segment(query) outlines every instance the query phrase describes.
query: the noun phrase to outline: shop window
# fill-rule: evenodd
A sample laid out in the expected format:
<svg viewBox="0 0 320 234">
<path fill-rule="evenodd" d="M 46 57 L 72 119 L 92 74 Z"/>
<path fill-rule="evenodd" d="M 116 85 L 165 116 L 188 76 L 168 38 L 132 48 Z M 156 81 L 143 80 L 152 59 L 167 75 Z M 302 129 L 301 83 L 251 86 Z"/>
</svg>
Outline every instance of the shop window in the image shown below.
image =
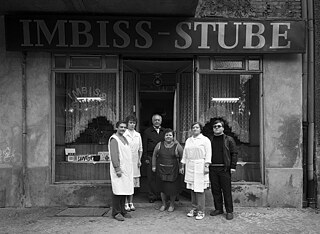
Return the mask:
<svg viewBox="0 0 320 234">
<path fill-rule="evenodd" d="M 213 134 L 212 125 L 215 119 L 219 118 L 224 120 L 225 124 L 225 133 L 232 136 L 236 141 L 239 153 L 238 158 L 238 163 L 236 172 L 232 177 L 233 182 L 261 182 L 260 159 L 260 134 L 259 89 L 259 74 L 200 74 L 199 79 L 199 120 L 206 124 L 203 133 L 208 136 Z"/>
<path fill-rule="evenodd" d="M 110 179 L 109 174 L 108 140 L 114 132 L 114 127 L 117 117 L 117 91 L 116 73 L 55 73 L 55 174 L 55 182 L 81 180 L 86 181 L 101 180 L 105 181 Z"/>
</svg>

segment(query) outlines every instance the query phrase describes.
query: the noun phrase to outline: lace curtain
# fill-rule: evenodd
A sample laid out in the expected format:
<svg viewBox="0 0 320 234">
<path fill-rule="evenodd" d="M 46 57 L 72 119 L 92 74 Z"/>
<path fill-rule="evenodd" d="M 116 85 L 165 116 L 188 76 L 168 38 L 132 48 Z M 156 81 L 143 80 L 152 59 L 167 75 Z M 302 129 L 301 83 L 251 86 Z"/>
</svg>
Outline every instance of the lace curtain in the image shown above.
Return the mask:
<svg viewBox="0 0 320 234">
<path fill-rule="evenodd" d="M 111 122 L 115 125 L 116 119 L 116 74 L 96 73 L 79 73 L 65 74 L 66 79 L 66 132 L 65 143 L 73 143 L 87 127 L 90 122 L 95 118 L 102 116 L 106 117 Z"/>
<path fill-rule="evenodd" d="M 124 73 L 123 80 L 123 115 L 125 119 L 128 115 L 135 114 L 136 110 L 133 108 L 136 104 L 136 78 L 134 73 L 129 71 L 125 71 Z"/>
<path fill-rule="evenodd" d="M 250 115 L 249 104 L 249 81 L 252 76 L 250 75 L 220 74 L 202 74 L 200 77 L 200 121 L 204 123 L 208 122 L 212 118 L 221 118 L 227 121 L 228 125 L 231 129 L 231 130 L 240 141 L 244 143 L 249 143 L 249 119 Z M 216 98 L 213 102 L 212 98 Z"/>
<path fill-rule="evenodd" d="M 184 143 L 189 136 L 190 128 L 193 121 L 193 115 L 192 111 L 193 99 L 192 92 L 193 94 L 193 84 L 192 73 L 182 73 L 180 77 L 179 102 L 180 100 L 179 113 L 179 129 L 178 136 L 180 140 L 181 143 Z"/>
</svg>

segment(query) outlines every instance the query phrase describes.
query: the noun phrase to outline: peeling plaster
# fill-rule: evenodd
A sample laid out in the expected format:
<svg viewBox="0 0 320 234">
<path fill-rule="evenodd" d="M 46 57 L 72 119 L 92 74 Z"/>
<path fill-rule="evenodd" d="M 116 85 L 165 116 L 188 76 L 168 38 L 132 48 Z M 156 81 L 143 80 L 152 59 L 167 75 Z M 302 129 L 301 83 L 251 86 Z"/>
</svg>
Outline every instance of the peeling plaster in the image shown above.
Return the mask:
<svg viewBox="0 0 320 234">
<path fill-rule="evenodd" d="M 280 162 L 282 167 L 292 168 L 293 167 L 301 167 L 300 139 L 301 131 L 301 120 L 300 116 L 293 115 L 291 116 L 287 116 L 282 118 L 278 131 L 280 135 L 278 139 L 278 150 L 280 150 L 282 158 L 281 162 Z"/>
<path fill-rule="evenodd" d="M 245 194 L 247 198 L 247 201 L 255 202 L 260 199 L 260 198 L 255 195 L 256 194 L 251 193 L 247 193 Z"/>
<path fill-rule="evenodd" d="M 232 192 L 242 192 L 243 191 L 243 187 L 241 186 L 235 186 L 237 187 L 232 187 Z"/>
</svg>

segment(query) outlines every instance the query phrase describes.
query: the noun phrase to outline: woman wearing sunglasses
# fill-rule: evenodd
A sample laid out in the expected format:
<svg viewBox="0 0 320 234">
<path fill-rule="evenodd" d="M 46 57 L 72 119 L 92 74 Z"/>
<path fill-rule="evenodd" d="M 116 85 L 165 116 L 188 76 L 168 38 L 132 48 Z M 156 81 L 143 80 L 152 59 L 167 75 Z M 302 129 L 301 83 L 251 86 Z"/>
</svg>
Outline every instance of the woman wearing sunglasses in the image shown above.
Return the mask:
<svg viewBox="0 0 320 234">
<path fill-rule="evenodd" d="M 209 165 L 211 162 L 212 153 L 211 152 L 211 144 L 210 140 L 201 133 L 203 126 L 198 122 L 194 122 L 191 127 L 192 132 L 192 136 L 187 139 L 183 153 L 181 163 L 186 166 L 181 168 L 181 174 L 185 173 L 185 181 L 187 189 L 191 189 L 191 196 L 192 210 L 186 215 L 189 217 L 196 217 L 196 220 L 202 220 L 205 216 L 204 210 L 205 208 L 205 191 L 209 186 Z"/>
</svg>

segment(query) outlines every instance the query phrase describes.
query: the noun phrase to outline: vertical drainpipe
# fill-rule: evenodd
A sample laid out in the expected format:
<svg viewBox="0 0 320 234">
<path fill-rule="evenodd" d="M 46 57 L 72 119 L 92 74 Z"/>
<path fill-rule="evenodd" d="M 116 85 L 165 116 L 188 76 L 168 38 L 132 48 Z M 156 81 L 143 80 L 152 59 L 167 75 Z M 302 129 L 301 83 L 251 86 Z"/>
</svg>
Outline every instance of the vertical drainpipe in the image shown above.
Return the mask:
<svg viewBox="0 0 320 234">
<path fill-rule="evenodd" d="M 314 88 L 315 79 L 314 74 L 314 29 L 313 4 L 313 0 L 310 0 L 307 2 L 308 6 L 307 18 L 308 20 L 307 24 L 308 30 L 308 72 L 309 76 L 308 83 L 308 123 L 309 121 L 308 130 L 308 168 L 307 166 L 308 174 L 308 195 L 307 199 L 310 207 L 316 208 L 316 190 L 314 172 L 315 174 L 314 165 L 314 153 L 315 155 L 314 133 L 315 129 L 314 118 L 315 113 L 314 108 L 314 93 L 315 95 Z"/>
<path fill-rule="evenodd" d="M 314 176 L 315 171 L 314 168 L 314 151 L 315 153 L 314 134 L 315 130 L 314 117 L 315 113 L 314 108 L 314 70 L 314 29 L 313 6 L 313 0 L 302 0 L 302 5 L 303 17 L 307 22 L 306 54 L 303 57 L 303 72 L 304 78 L 303 80 L 307 82 L 307 87 L 304 89 L 307 94 L 302 97 L 307 99 L 306 103 L 303 103 L 307 105 L 306 111 L 307 115 L 304 121 L 306 121 L 307 129 L 307 136 L 303 139 L 306 140 L 307 138 L 307 144 L 303 144 L 307 147 L 306 154 L 304 157 L 304 178 L 305 176 L 304 183 L 304 198 L 306 198 L 307 206 L 314 208 L 316 207 L 316 190 Z"/>
<path fill-rule="evenodd" d="M 307 41 L 308 35 L 308 27 L 306 27 L 306 36 L 305 45 L 306 51 L 302 56 L 302 111 L 302 118 L 303 140 L 303 198 L 302 205 L 304 208 L 308 206 L 307 193 L 308 185 L 307 187 L 308 181 L 307 159 L 308 155 L 308 116 L 307 112 L 308 98 L 307 99 L 308 91 L 308 39 Z M 302 0 L 302 17 L 307 23 L 307 0 Z"/>
<path fill-rule="evenodd" d="M 26 207 L 26 185 L 27 181 L 26 176 L 26 165 L 27 161 L 26 154 L 26 139 L 27 135 L 26 118 L 27 105 L 26 84 L 26 52 L 23 52 L 22 69 L 22 200 L 21 202 L 23 207 Z"/>
</svg>

